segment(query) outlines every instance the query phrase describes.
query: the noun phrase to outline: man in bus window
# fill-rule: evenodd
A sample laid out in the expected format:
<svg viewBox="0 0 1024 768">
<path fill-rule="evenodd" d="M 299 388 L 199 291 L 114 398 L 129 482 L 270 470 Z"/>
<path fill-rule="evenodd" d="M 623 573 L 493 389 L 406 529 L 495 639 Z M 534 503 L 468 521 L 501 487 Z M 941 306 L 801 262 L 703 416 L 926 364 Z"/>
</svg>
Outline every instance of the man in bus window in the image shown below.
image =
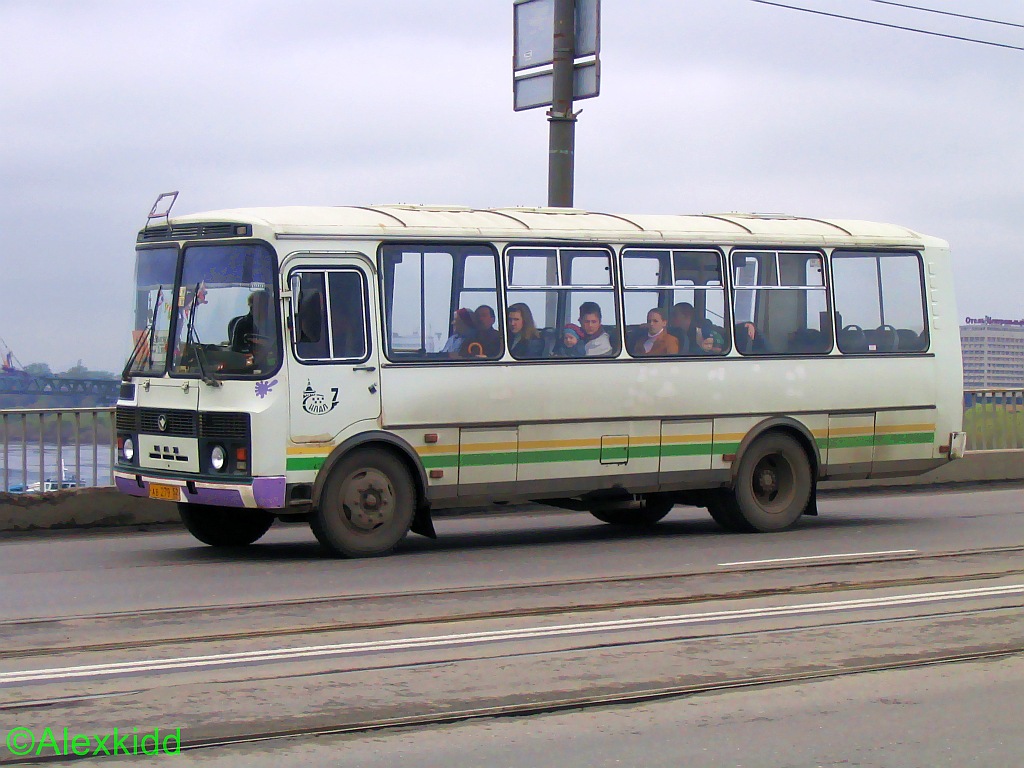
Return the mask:
<svg viewBox="0 0 1024 768">
<path fill-rule="evenodd" d="M 501 346 L 501 338 L 499 332 L 494 328 L 495 320 L 494 309 L 487 305 L 482 305 L 475 309 L 475 315 L 477 323 L 477 340 L 482 344 L 484 356 L 488 358 L 494 358 L 500 354 Z"/>
<path fill-rule="evenodd" d="M 689 302 L 681 302 L 674 305 L 670 313 L 669 326 L 668 331 L 679 340 L 679 354 L 694 354 L 700 352 L 700 346 L 696 337 L 697 328 L 694 322 L 695 312 L 694 308 Z"/>
<path fill-rule="evenodd" d="M 612 347 L 609 335 L 602 326 L 602 318 L 600 306 L 596 302 L 588 301 L 580 305 L 579 323 L 584 333 L 583 340 L 585 356 L 597 356 L 612 354 Z"/>
</svg>

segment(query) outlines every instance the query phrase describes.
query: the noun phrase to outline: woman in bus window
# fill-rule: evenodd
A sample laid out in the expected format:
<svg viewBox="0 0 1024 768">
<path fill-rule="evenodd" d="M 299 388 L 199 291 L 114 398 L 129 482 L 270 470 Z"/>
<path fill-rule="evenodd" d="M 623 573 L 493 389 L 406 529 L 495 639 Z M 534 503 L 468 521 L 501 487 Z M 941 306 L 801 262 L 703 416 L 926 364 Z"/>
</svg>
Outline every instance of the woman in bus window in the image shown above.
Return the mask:
<svg viewBox="0 0 1024 768">
<path fill-rule="evenodd" d="M 520 359 L 540 357 L 543 351 L 543 341 L 533 319 L 532 312 L 526 304 L 516 303 L 508 307 L 509 349 L 514 358 Z"/>
<path fill-rule="evenodd" d="M 476 324 L 473 312 L 465 308 L 460 308 L 453 314 L 452 325 L 452 334 L 448 339 L 440 352 L 444 355 L 453 359 L 470 356 L 467 350 L 470 344 L 476 340 Z"/>
<path fill-rule="evenodd" d="M 666 314 L 661 308 L 653 308 L 647 314 L 647 334 L 636 340 L 634 347 L 631 351 L 634 356 L 651 356 L 674 355 L 679 354 L 679 344 L 678 339 L 667 331 L 667 321 Z"/>
</svg>

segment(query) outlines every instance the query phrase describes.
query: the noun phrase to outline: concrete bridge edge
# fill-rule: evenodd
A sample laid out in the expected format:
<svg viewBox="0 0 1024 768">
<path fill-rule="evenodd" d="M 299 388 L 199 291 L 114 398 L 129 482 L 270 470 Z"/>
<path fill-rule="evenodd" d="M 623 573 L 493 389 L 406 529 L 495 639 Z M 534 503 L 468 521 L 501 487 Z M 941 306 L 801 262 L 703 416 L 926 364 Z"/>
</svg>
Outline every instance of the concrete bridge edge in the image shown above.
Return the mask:
<svg viewBox="0 0 1024 768">
<path fill-rule="evenodd" d="M 130 528 L 145 528 L 181 524 L 174 504 L 122 495 L 111 487 L 74 489 L 44 494 L 0 494 L 0 531 L 9 533 L 35 531 L 81 530 L 86 529 L 123 531 Z M 822 482 L 819 487 L 823 493 L 840 492 L 877 491 L 892 488 L 926 490 L 930 487 L 962 486 L 965 490 L 972 486 L 988 484 L 1024 483 L 1024 450 L 975 452 L 924 475 L 908 478 L 835 482 Z M 461 515 L 477 510 L 461 510 Z"/>
</svg>

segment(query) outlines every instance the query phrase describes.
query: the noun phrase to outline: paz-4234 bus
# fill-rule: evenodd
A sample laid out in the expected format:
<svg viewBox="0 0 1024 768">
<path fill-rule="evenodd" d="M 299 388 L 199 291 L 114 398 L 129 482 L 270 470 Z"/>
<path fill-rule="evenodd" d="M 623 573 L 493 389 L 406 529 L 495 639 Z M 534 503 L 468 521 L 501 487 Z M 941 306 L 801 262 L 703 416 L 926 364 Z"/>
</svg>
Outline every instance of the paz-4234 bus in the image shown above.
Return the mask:
<svg viewBox="0 0 1024 768">
<path fill-rule="evenodd" d="M 116 485 L 124 493 L 176 503 L 187 529 L 212 546 L 242 546 L 260 539 L 276 518 L 309 523 L 317 539 L 335 555 L 385 555 L 410 531 L 433 537 L 432 510 L 527 501 L 590 512 L 604 522 L 625 526 L 653 525 L 678 504 L 703 507 L 729 531 L 780 531 L 815 513 L 818 481 L 922 474 L 962 454 L 962 372 L 949 253 L 946 243 L 896 225 L 775 215 L 622 215 L 549 208 L 474 209 L 457 207 L 394 206 L 253 208 L 177 216 L 153 213 L 137 239 L 133 348 L 118 399 Z"/>
</svg>

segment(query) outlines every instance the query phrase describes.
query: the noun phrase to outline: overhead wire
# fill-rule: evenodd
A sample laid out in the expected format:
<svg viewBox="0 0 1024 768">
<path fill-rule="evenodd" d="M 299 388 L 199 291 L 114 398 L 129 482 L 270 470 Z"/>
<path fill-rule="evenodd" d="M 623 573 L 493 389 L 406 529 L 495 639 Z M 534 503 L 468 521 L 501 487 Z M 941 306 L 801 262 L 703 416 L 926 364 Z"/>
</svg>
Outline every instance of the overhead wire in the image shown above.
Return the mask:
<svg viewBox="0 0 1024 768">
<path fill-rule="evenodd" d="M 796 11 L 887 28 L 917 33 L 936 37 L 1024 52 L 1024 47 L 963 36 L 949 34 L 889 23 L 840 14 L 778 2 L 771 0 L 750 0 L 750 2 Z"/>
<path fill-rule="evenodd" d="M 1010 22 L 1002 20 L 993 19 L 958 13 L 903 3 L 892 0 L 866 0 L 878 4 L 914 10 L 923 12 L 981 22 L 1017 28 L 1024 28 L 1024 24 Z"/>
</svg>

